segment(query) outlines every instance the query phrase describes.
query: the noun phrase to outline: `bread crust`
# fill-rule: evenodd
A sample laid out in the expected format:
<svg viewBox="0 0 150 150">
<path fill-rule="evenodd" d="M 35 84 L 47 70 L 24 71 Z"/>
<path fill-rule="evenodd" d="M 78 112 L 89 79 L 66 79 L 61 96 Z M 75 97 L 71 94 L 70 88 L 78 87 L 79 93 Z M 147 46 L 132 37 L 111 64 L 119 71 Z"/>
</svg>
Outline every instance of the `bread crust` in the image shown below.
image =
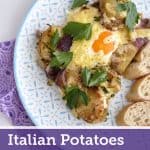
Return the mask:
<svg viewBox="0 0 150 150">
<path fill-rule="evenodd" d="M 129 44 L 120 45 L 118 49 L 114 52 L 112 56 L 111 63 L 112 68 L 120 74 L 123 74 L 126 69 L 131 62 L 135 56 L 137 54 L 138 50 L 133 44 L 129 43 Z"/>
<path fill-rule="evenodd" d="M 133 101 L 133 102 L 137 101 L 150 100 L 150 75 L 149 75 L 147 76 L 146 76 L 136 81 L 135 82 L 132 86 L 130 91 L 128 92 L 127 96 L 126 96 L 129 101 Z M 144 91 L 145 93 L 146 91 L 148 95 L 145 95 Z"/>
<path fill-rule="evenodd" d="M 123 108 L 119 113 L 116 118 L 116 121 L 118 125 L 123 126 L 150 126 L 150 101 L 143 101 L 141 102 L 137 102 L 129 105 Z"/>
<path fill-rule="evenodd" d="M 150 58 L 150 40 L 147 45 L 139 52 L 135 58 L 133 63 L 131 63 L 124 73 L 125 78 L 129 79 L 130 80 L 134 80 L 138 78 L 142 77 L 150 73 L 150 60 L 149 62 Z"/>
<path fill-rule="evenodd" d="M 116 123 L 120 126 L 129 126 L 125 123 L 124 118 L 124 116 L 127 110 L 131 105 L 132 104 L 128 105 L 121 110 L 118 114 L 116 118 Z"/>
</svg>

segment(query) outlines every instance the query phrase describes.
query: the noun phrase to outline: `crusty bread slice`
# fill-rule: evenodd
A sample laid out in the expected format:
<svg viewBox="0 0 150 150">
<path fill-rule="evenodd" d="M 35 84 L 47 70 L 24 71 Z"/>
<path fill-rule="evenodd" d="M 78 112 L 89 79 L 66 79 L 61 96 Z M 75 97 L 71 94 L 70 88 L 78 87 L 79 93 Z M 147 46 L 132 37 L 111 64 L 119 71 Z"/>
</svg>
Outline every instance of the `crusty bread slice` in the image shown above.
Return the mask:
<svg viewBox="0 0 150 150">
<path fill-rule="evenodd" d="M 138 28 L 136 29 L 132 32 L 130 32 L 130 36 L 132 41 L 137 40 L 135 39 L 140 37 L 141 38 L 145 38 L 146 36 L 149 40 L 150 38 L 150 29 L 146 28 Z"/>
<path fill-rule="evenodd" d="M 132 80 L 139 78 L 146 75 L 150 73 L 150 40 L 147 45 L 143 48 L 135 58 L 133 64 L 132 62 L 126 70 L 124 74 L 124 75 L 127 79 Z"/>
<path fill-rule="evenodd" d="M 121 111 L 117 117 L 117 124 L 123 126 L 150 126 L 150 101 L 145 101 L 141 102 L 138 102 L 130 105 L 126 107 Z"/>
<path fill-rule="evenodd" d="M 122 44 L 124 45 L 120 45 L 117 50 L 113 53 L 111 60 L 111 64 L 112 68 L 120 74 L 123 74 L 126 69 L 131 62 L 135 56 L 137 54 L 138 50 L 133 44 Z"/>
<path fill-rule="evenodd" d="M 135 82 L 132 86 L 131 89 L 127 95 L 127 99 L 133 101 L 148 100 L 150 100 L 150 75 L 147 76 L 142 78 L 136 81 Z"/>
</svg>

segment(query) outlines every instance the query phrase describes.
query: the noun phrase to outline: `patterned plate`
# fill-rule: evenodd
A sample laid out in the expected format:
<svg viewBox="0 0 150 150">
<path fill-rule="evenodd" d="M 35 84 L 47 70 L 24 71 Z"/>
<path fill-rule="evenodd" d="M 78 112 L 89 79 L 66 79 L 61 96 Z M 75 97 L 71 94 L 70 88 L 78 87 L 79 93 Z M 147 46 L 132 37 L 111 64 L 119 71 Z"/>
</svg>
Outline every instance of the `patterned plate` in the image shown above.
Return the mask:
<svg viewBox="0 0 150 150">
<path fill-rule="evenodd" d="M 72 4 L 72 0 L 37 0 L 28 15 L 20 31 L 19 35 L 17 39 L 14 58 L 14 62 L 15 78 L 19 94 L 22 102 L 28 114 L 34 123 L 38 126 L 54 126 L 52 127 L 61 126 L 105 126 L 114 126 L 116 125 L 115 121 L 115 117 L 118 112 L 126 103 L 125 95 L 129 88 L 131 84 L 128 80 L 122 80 L 122 90 L 116 96 L 112 101 L 109 110 L 109 114 L 106 121 L 95 125 L 91 125 L 81 120 L 76 119 L 65 105 L 56 86 L 51 87 L 47 86 L 47 79 L 42 69 L 38 66 L 37 61 L 37 53 L 36 46 L 37 42 L 36 35 L 36 31 L 39 30 L 43 31 L 47 26 L 47 24 L 58 25 L 62 25 L 65 21 L 66 15 Z M 146 13 L 148 15 L 150 14 L 150 10 L 147 9 L 150 7 L 150 0 L 135 0 L 139 10 Z"/>
</svg>

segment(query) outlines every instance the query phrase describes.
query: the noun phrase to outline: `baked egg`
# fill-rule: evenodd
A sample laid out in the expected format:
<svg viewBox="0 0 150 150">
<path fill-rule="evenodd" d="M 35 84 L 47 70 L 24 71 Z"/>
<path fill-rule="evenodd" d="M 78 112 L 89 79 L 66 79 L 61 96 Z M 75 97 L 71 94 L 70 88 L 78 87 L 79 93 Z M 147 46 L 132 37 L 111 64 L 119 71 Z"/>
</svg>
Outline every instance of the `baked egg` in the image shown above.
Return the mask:
<svg viewBox="0 0 150 150">
<path fill-rule="evenodd" d="M 128 33 L 126 29 L 122 29 L 121 31 L 111 31 L 107 30 L 104 26 L 100 25 L 100 23 L 93 18 L 98 17 L 99 17 L 99 13 L 100 14 L 96 8 L 89 6 L 85 7 L 87 8 L 82 8 L 76 9 L 70 12 L 69 13 L 67 22 L 68 20 L 68 22 L 75 21 L 73 22 L 87 23 L 91 23 L 92 25 L 92 35 L 90 40 L 87 40 L 73 41 L 72 47 L 71 47 L 70 51 L 73 52 L 73 58 L 69 66 L 67 66 L 71 68 L 75 66 L 86 67 L 91 68 L 97 65 L 98 64 L 109 64 L 112 53 L 118 48 L 119 44 L 122 44 L 127 43 L 128 39 Z"/>
</svg>

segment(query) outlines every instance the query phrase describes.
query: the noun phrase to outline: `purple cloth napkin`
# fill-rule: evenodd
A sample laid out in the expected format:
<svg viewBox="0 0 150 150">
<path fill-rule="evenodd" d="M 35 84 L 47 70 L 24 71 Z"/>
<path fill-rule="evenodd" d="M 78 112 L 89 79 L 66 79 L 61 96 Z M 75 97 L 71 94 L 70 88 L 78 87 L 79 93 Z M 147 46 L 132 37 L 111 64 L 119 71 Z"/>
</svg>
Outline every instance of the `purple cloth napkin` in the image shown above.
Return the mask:
<svg viewBox="0 0 150 150">
<path fill-rule="evenodd" d="M 14 50 L 15 40 L 11 40 L 13 41 L 9 41 L 1 43 L 0 44 L 0 111 L 2 112 L 9 117 L 12 121 L 13 125 L 20 126 L 29 126 L 33 125 L 31 121 L 28 117 L 19 99 L 16 88 L 13 71 L 13 54 Z"/>
</svg>

